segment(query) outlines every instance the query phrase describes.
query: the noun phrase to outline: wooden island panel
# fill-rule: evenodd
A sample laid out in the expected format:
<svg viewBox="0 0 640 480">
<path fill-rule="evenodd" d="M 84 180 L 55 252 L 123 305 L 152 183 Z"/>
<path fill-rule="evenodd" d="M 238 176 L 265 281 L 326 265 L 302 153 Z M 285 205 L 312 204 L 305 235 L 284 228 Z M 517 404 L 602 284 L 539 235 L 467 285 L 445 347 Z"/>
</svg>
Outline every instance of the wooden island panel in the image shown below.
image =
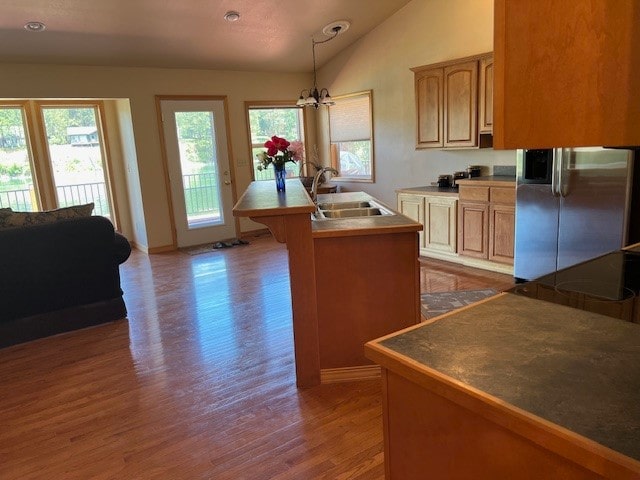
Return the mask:
<svg viewBox="0 0 640 480">
<path fill-rule="evenodd" d="M 364 344 L 369 341 L 418 323 L 420 319 L 418 241 L 418 233 L 414 231 L 405 233 L 325 238 L 314 238 L 318 308 L 321 377 L 323 382 L 335 379 L 354 379 L 379 375 L 379 368 L 364 356 Z"/>
<path fill-rule="evenodd" d="M 287 245 L 288 252 L 292 306 L 296 375 L 297 385 L 301 387 L 313 386 L 320 383 L 317 305 L 315 287 L 315 269 L 310 214 L 315 210 L 315 206 L 300 181 L 296 179 L 286 181 L 286 192 L 276 192 L 273 182 L 253 182 L 234 207 L 234 215 L 248 217 L 257 222 L 266 225 L 278 241 Z"/>
<path fill-rule="evenodd" d="M 234 207 L 234 215 L 248 217 L 267 226 L 278 241 L 286 244 L 288 248 L 297 386 L 305 387 L 329 382 L 359 379 L 379 375 L 380 369 L 365 358 L 363 351 L 366 342 L 420 321 L 419 298 L 418 231 L 423 228 L 420 224 L 400 214 L 321 221 L 312 221 L 311 215 L 317 208 L 298 179 L 291 179 L 286 182 L 286 192 L 276 192 L 273 182 L 253 182 Z M 375 200 L 363 191 L 318 195 L 319 202 Z"/>
</svg>

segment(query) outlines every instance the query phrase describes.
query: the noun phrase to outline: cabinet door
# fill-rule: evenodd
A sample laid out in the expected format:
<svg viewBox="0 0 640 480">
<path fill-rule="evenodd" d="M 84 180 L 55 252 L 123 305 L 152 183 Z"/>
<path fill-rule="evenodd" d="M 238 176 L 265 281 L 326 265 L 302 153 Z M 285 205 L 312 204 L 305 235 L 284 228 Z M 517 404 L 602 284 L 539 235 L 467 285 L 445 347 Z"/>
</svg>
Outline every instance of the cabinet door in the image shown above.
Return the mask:
<svg viewBox="0 0 640 480">
<path fill-rule="evenodd" d="M 476 60 L 444 67 L 444 147 L 473 147 L 478 145 L 477 112 L 478 70 L 478 62 Z"/>
<path fill-rule="evenodd" d="M 444 72 L 442 68 L 436 68 L 427 70 L 421 71 L 415 73 L 415 81 L 417 138 L 416 148 L 443 147 L 443 100 L 444 96 L 443 89 L 443 78 Z"/>
<path fill-rule="evenodd" d="M 431 196 L 426 198 L 425 209 L 425 248 L 433 251 L 451 253 L 455 253 L 457 249 L 456 238 L 457 240 L 457 200 L 453 198 Z"/>
<path fill-rule="evenodd" d="M 425 248 L 425 199 L 423 196 L 400 193 L 398 195 L 398 210 L 404 215 L 413 220 L 422 224 L 423 226 L 423 230 L 419 232 L 419 248 Z"/>
<path fill-rule="evenodd" d="M 493 127 L 493 79 L 494 75 L 493 62 L 493 55 L 480 58 L 479 87 L 479 133 L 492 133 Z"/>
<path fill-rule="evenodd" d="M 515 219 L 515 207 L 507 205 L 490 205 L 489 238 L 489 260 L 513 265 L 514 253 Z"/>
<path fill-rule="evenodd" d="M 488 255 L 489 221 L 488 223 L 489 211 L 489 204 L 459 202 L 458 243 L 458 254 L 466 256 L 487 259 Z"/>
<path fill-rule="evenodd" d="M 494 147 L 503 149 L 565 147 L 600 145 L 615 146 L 640 145 L 640 88 L 638 34 L 640 11 L 637 1 L 623 0 L 558 1 L 554 0 L 522 1 L 496 0 L 494 6 L 495 106 Z"/>
</svg>

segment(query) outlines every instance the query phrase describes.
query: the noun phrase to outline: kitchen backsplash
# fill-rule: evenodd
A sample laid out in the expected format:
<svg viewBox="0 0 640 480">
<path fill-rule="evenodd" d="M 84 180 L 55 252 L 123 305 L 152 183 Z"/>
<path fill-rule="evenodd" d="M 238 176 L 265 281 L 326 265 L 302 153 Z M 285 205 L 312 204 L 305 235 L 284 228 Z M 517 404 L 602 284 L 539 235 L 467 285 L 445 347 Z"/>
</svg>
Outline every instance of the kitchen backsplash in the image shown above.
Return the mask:
<svg viewBox="0 0 640 480">
<path fill-rule="evenodd" d="M 514 165 L 496 165 L 494 166 L 493 167 L 493 175 L 496 176 L 510 176 L 515 177 L 516 175 L 516 166 Z"/>
</svg>

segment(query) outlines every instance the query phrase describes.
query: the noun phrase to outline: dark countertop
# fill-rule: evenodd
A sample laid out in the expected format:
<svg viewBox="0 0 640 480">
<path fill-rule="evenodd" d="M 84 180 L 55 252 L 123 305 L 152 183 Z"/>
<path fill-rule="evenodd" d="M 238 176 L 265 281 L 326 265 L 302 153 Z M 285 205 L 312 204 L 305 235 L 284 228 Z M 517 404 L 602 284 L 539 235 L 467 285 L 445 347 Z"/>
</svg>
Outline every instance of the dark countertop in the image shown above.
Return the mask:
<svg viewBox="0 0 640 480">
<path fill-rule="evenodd" d="M 421 224 L 399 213 L 373 197 L 364 192 L 347 192 L 343 193 L 323 194 L 317 196 L 318 203 L 329 202 L 343 202 L 372 200 L 380 204 L 393 213 L 393 215 L 385 215 L 365 217 L 357 217 L 312 221 L 312 232 L 313 238 L 339 237 L 396 233 L 415 232 L 422 230 Z"/>
<path fill-rule="evenodd" d="M 574 432 L 634 459 L 640 460 L 640 325 L 507 293 L 413 329 L 374 342 L 402 356 L 500 400 Z"/>
<path fill-rule="evenodd" d="M 516 186 L 516 178 L 513 176 L 498 176 L 494 175 L 492 176 L 483 176 L 464 179 L 456 180 L 456 183 L 460 185 L 467 185 L 490 186 L 502 186 L 506 187 L 511 185 Z"/>
<path fill-rule="evenodd" d="M 417 187 L 402 188 L 395 191 L 397 193 L 420 194 L 425 194 L 443 196 L 458 197 L 458 189 L 456 188 L 446 187 L 448 188 L 433 186 L 421 186 Z"/>
</svg>

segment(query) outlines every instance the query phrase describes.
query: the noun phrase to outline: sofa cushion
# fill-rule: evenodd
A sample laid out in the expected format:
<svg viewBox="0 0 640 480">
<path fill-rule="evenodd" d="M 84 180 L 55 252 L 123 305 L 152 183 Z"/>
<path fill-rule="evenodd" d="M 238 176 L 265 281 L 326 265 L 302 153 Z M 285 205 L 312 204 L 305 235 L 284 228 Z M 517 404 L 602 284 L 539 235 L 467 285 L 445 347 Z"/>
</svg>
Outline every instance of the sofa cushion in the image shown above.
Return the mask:
<svg viewBox="0 0 640 480">
<path fill-rule="evenodd" d="M 91 216 L 94 206 L 94 202 L 89 204 L 66 207 L 42 212 L 16 212 L 9 209 L 5 212 L 4 208 L 0 210 L 0 229 L 42 224 L 46 224 L 53 223 L 60 220 L 67 219 L 85 217 Z"/>
</svg>

